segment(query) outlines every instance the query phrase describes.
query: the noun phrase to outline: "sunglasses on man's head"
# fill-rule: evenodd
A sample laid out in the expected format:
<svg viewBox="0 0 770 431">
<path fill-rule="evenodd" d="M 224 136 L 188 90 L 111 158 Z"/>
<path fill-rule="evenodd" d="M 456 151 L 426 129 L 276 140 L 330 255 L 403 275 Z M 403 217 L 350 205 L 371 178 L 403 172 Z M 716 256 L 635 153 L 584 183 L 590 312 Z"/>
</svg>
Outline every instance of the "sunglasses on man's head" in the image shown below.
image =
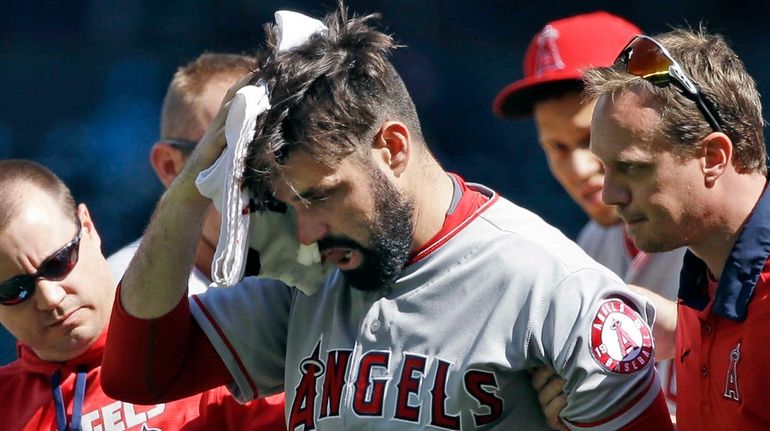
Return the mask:
<svg viewBox="0 0 770 431">
<path fill-rule="evenodd" d="M 715 109 L 711 103 L 705 97 L 693 80 L 687 75 L 679 64 L 662 45 L 652 38 L 644 35 L 636 35 L 621 52 L 615 61 L 613 67 L 642 78 L 658 86 L 665 86 L 672 83 L 679 88 L 684 96 L 694 101 L 714 131 L 722 132 Z"/>
<path fill-rule="evenodd" d="M 81 236 L 81 226 L 79 218 L 76 217 L 77 225 L 77 231 L 74 238 L 62 247 L 46 258 L 39 266 L 37 271 L 32 274 L 25 274 L 14 277 L 4 282 L 0 283 L 0 305 L 16 305 L 32 297 L 34 293 L 37 280 L 39 278 L 56 281 L 65 278 L 72 270 L 78 262 L 79 252 L 79 247 Z"/>
</svg>

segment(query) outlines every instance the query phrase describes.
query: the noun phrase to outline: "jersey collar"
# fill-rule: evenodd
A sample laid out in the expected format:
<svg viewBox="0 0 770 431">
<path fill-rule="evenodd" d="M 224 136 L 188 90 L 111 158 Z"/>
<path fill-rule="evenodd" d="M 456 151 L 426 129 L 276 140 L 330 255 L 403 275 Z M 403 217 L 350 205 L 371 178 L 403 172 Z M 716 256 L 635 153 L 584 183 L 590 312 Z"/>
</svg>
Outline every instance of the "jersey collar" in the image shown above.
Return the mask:
<svg viewBox="0 0 770 431">
<path fill-rule="evenodd" d="M 452 238 L 488 207 L 497 200 L 497 195 L 493 191 L 471 183 L 466 183 L 458 174 L 448 173 L 453 183 L 453 196 L 442 227 L 429 241 L 413 252 L 406 264 L 408 266 L 416 263 L 430 254 Z"/>
<path fill-rule="evenodd" d="M 742 321 L 746 319 L 748 305 L 752 297 L 761 273 L 770 255 L 770 193 L 766 187 L 751 215 L 743 227 L 733 248 L 725 264 L 715 295 L 713 309 L 714 314 L 733 320 Z M 703 311 L 709 302 L 708 295 L 705 290 L 708 269 L 705 263 L 688 250 L 685 255 L 681 274 L 679 296 L 682 304 Z"/>
</svg>

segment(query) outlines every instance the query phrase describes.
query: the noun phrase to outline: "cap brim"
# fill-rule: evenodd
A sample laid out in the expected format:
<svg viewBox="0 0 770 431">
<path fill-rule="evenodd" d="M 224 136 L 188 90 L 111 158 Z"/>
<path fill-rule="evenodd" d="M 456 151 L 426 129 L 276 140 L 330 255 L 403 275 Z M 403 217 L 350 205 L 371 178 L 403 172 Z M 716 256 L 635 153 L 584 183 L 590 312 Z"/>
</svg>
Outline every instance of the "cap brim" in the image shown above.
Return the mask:
<svg viewBox="0 0 770 431">
<path fill-rule="evenodd" d="M 538 101 L 537 95 L 550 86 L 557 84 L 561 84 L 567 81 L 580 81 L 582 77 L 581 75 L 572 70 L 563 70 L 564 71 L 549 72 L 547 77 L 535 77 L 525 78 L 510 84 L 503 88 L 497 95 L 493 103 L 493 110 L 497 116 L 506 119 L 520 119 L 532 116 L 534 104 Z"/>
</svg>

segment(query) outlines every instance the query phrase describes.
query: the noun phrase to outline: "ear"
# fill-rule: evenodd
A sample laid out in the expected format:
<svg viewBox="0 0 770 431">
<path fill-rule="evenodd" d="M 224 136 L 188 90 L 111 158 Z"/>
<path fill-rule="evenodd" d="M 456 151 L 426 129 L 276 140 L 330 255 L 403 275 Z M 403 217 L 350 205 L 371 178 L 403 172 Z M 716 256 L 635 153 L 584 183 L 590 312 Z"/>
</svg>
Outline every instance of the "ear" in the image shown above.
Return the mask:
<svg viewBox="0 0 770 431">
<path fill-rule="evenodd" d="M 406 170 L 412 151 L 412 143 L 407 126 L 400 122 L 394 121 L 388 121 L 383 124 L 375 137 L 373 144 L 372 151 L 380 157 L 382 162 L 390 168 L 395 177 L 399 177 Z"/>
<path fill-rule="evenodd" d="M 179 174 L 184 166 L 185 162 L 185 158 L 179 150 L 166 143 L 159 141 L 153 145 L 150 154 L 150 162 L 156 174 L 167 189 L 173 181 Z"/>
<path fill-rule="evenodd" d="M 733 144 L 728 136 L 723 133 L 717 132 L 713 132 L 706 137 L 702 142 L 702 167 L 705 185 L 710 188 L 714 186 L 716 182 L 730 167 L 732 163 Z"/>
<path fill-rule="evenodd" d="M 101 242 L 100 237 L 97 232 L 92 217 L 91 219 L 90 213 L 87 207 L 84 203 L 80 203 L 77 208 L 78 217 L 80 218 L 81 226 L 83 230 L 83 234 L 88 236 L 95 242 L 97 246 L 101 247 Z"/>
</svg>

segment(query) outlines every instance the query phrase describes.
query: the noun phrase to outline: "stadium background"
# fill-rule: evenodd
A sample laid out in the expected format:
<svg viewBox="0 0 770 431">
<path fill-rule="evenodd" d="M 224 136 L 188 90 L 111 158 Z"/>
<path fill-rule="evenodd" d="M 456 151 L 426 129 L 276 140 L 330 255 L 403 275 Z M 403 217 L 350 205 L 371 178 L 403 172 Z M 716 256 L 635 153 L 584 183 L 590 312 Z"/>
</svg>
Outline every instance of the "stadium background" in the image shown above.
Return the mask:
<svg viewBox="0 0 770 431">
<path fill-rule="evenodd" d="M 334 1 L 259 0 L 72 0 L 65 2 L 34 0 L 0 0 L 0 158 L 29 158 L 47 165 L 70 185 L 77 200 L 88 204 L 101 235 L 106 256 L 140 235 L 162 190 L 148 163 L 148 150 L 157 138 L 162 97 L 175 68 L 205 51 L 252 52 L 262 39 L 262 24 L 271 20 L 275 9 L 290 9 L 318 16 L 334 7 Z M 665 31 L 672 26 L 705 24 L 710 31 L 725 34 L 765 94 L 770 90 L 767 23 L 770 12 L 769 0 L 706 0 L 623 2 L 606 0 L 569 1 L 551 0 L 528 2 L 493 0 L 348 0 L 349 9 L 358 13 L 382 12 L 382 26 L 404 46 L 393 59 L 415 100 L 428 142 L 446 168 L 474 181 L 486 184 L 517 203 L 532 210 L 573 238 L 587 219 L 549 174 L 531 121 L 503 122 L 492 115 L 491 104 L 496 93 L 507 83 L 522 76 L 521 61 L 529 40 L 547 21 L 577 13 L 606 10 L 628 18 L 650 34 Z M 15 354 L 11 337 L 0 328 L 0 364 L 11 361 Z"/>
</svg>

